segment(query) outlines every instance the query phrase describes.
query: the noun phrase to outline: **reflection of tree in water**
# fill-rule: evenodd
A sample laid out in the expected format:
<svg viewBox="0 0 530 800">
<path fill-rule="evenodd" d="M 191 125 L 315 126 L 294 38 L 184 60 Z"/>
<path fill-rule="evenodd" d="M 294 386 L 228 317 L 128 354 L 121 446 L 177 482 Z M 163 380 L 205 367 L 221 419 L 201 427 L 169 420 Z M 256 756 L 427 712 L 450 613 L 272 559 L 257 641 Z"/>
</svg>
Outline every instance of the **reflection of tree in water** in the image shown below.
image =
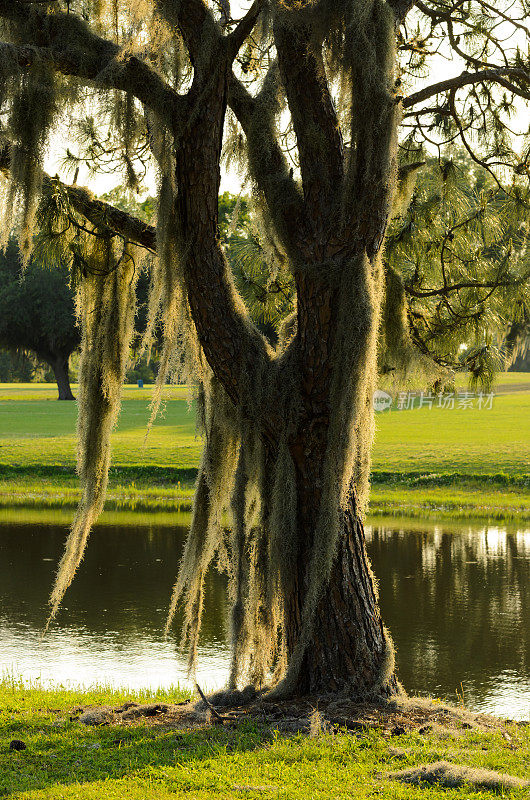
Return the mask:
<svg viewBox="0 0 530 800">
<path fill-rule="evenodd" d="M 482 703 L 497 690 L 504 673 L 513 675 L 515 682 L 530 684 L 530 531 L 509 532 L 500 528 L 464 529 L 451 533 L 436 526 L 431 532 L 417 532 L 376 527 L 368 535 L 368 549 L 380 582 L 381 606 L 397 645 L 399 677 L 408 691 L 453 694 L 463 681 L 466 698 L 470 703 Z"/>
</svg>

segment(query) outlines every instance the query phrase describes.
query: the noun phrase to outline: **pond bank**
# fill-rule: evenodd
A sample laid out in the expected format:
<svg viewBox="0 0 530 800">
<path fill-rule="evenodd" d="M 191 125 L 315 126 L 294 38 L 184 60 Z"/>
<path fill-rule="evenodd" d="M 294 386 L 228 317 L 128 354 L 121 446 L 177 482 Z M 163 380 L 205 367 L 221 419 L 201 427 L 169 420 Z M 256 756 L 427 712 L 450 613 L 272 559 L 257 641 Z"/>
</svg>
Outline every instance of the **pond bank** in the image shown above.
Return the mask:
<svg viewBox="0 0 530 800">
<path fill-rule="evenodd" d="M 458 520 L 479 519 L 486 521 L 515 521 L 524 523 L 530 521 L 530 474 L 509 475 L 501 473 L 487 474 L 408 472 L 398 473 L 375 471 L 372 476 L 370 514 Z M 106 509 L 110 511 L 121 510 L 153 512 L 189 512 L 192 506 L 194 486 L 197 471 L 193 468 L 145 467 L 128 467 L 111 469 Z M 51 465 L 45 466 L 0 467 L 0 508 L 30 507 L 48 509 L 74 509 L 80 495 L 78 480 L 72 468 Z"/>
</svg>

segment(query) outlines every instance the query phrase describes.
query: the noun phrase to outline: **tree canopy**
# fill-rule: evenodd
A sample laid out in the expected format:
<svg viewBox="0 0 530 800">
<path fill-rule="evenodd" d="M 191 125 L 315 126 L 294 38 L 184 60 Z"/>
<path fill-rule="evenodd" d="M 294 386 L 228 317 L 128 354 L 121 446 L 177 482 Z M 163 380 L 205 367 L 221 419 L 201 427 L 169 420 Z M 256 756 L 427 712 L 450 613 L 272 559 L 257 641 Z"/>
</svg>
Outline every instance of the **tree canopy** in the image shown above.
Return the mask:
<svg viewBox="0 0 530 800">
<path fill-rule="evenodd" d="M 58 385 L 60 400 L 74 399 L 71 391 L 68 372 L 70 355 L 79 347 L 81 339 L 80 331 L 75 318 L 74 295 L 69 285 L 69 270 L 65 267 L 47 268 L 35 259 L 31 260 L 22 279 L 20 273 L 20 254 L 15 241 L 11 239 L 0 257 L 0 341 L 1 346 L 16 351 L 30 351 L 52 368 Z"/>
<path fill-rule="evenodd" d="M 391 224 L 386 244 L 385 261 L 389 286 L 384 314 L 387 348 L 382 350 L 381 373 L 400 367 L 400 355 L 392 338 L 392 316 L 404 312 L 392 303 L 392 285 L 397 286 L 397 294 L 405 308 L 412 346 L 442 366 L 468 370 L 472 384 L 490 385 L 496 372 L 504 368 L 507 356 L 505 338 L 514 320 L 522 320 L 528 312 L 530 272 L 530 259 L 527 247 L 527 208 L 519 194 L 511 195 L 509 189 L 499 186 L 484 166 L 475 163 L 465 151 L 454 153 L 451 158 L 429 160 L 418 176 L 410 205 Z M 401 367 L 406 369 L 401 351 Z"/>
<path fill-rule="evenodd" d="M 4 226 L 7 233 L 20 202 L 19 241 L 24 258 L 29 258 L 35 219 L 43 242 L 74 270 L 83 325 L 78 464 L 84 490 L 50 599 L 54 615 L 79 564 L 92 524 L 103 506 L 110 455 L 110 433 L 116 419 L 127 356 L 133 334 L 135 288 L 144 249 L 155 255 L 145 347 L 158 320 L 163 326 L 164 341 L 154 413 L 167 370 L 175 369 L 195 387 L 205 444 L 192 521 L 171 604 L 185 603 L 185 635 L 194 667 L 207 570 L 213 559 L 228 573 L 231 601 L 232 661 L 229 689 L 246 680 L 277 693 L 347 690 L 353 697 L 388 696 L 398 692 L 391 638 L 380 617 L 376 587 L 365 551 L 362 518 L 368 495 L 373 419 L 372 399 L 381 344 L 392 345 L 395 360 L 435 375 L 440 367 L 427 325 L 417 315 L 420 304 L 447 329 L 454 316 L 473 315 L 478 296 L 492 281 L 502 290 L 506 254 L 524 246 L 530 159 L 527 124 L 514 114 L 530 100 L 528 0 L 409 0 L 257 0 L 235 20 L 229 2 L 194 0 L 29 2 L 0 0 L 6 123 L 0 165 L 8 174 Z M 238 166 L 251 185 L 266 283 L 293 286 L 293 313 L 274 344 L 252 323 L 219 237 L 219 194 L 221 159 Z M 488 173 L 494 193 L 468 202 L 474 217 L 456 233 L 453 209 L 441 203 L 441 218 L 426 232 L 428 196 L 418 193 L 409 231 L 416 225 L 439 253 L 442 283 L 414 259 L 414 236 L 407 237 L 407 224 L 392 235 L 388 270 L 384 264 L 384 244 L 392 218 L 405 214 L 419 163 L 456 141 Z M 67 154 L 70 166 L 123 175 L 133 189 L 154 169 L 158 179 L 156 226 L 41 171 L 47 137 L 62 117 L 77 134 L 79 151 Z M 503 202 L 495 186 L 520 208 L 520 225 L 511 245 L 482 226 L 476 207 Z M 472 248 L 478 272 L 464 262 L 464 248 Z M 223 522 L 227 510 L 232 523 L 226 533 Z M 408 314 L 402 290 L 412 298 Z M 395 272 L 397 253 L 405 272 Z M 72 118 L 87 109 L 79 124 Z"/>
</svg>

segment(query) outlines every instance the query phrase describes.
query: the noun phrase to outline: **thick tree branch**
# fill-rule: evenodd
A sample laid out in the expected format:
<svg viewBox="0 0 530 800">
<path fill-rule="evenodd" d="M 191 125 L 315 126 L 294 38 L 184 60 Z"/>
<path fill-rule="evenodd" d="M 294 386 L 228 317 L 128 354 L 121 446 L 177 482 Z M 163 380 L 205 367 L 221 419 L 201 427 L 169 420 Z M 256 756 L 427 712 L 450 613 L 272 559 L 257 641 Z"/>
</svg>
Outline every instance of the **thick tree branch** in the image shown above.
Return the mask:
<svg viewBox="0 0 530 800">
<path fill-rule="evenodd" d="M 505 78 L 510 77 L 521 80 L 530 86 L 530 74 L 521 68 L 511 67 L 500 67 L 493 69 L 486 69 L 475 72 L 464 72 L 460 75 L 437 83 L 416 92 L 403 99 L 403 108 L 409 108 L 438 94 L 460 88 L 467 85 L 471 85 L 483 82 L 497 82 L 507 87 L 511 91 L 526 99 L 530 99 L 530 92 L 510 82 L 508 86 Z"/>
<path fill-rule="evenodd" d="M 169 122 L 184 113 L 187 101 L 168 85 L 159 75 L 140 59 L 135 56 L 122 53 L 119 46 L 94 34 L 82 20 L 72 14 L 47 14 L 37 9 L 32 9 L 31 24 L 25 31 L 28 20 L 28 8 L 16 0 L 0 0 L 0 16 L 19 25 L 21 38 L 29 41 L 18 46 L 7 43 L 1 43 L 3 63 L 12 64 L 20 69 L 27 69 L 37 61 L 48 63 L 59 72 L 93 82 L 100 86 L 120 89 L 131 93 L 147 106 L 154 110 Z"/>
<path fill-rule="evenodd" d="M 344 164 L 342 138 L 340 128 L 330 92 L 321 50 L 310 26 L 293 18 L 291 11 L 284 22 L 278 14 L 274 27 L 274 35 L 281 77 L 286 94 L 297 142 L 306 209 L 307 214 L 315 233 L 322 234 L 329 223 L 336 225 L 336 207 L 344 177 Z M 325 258 L 325 254 L 314 254 L 318 258 Z"/>
<path fill-rule="evenodd" d="M 136 217 L 94 197 L 86 188 L 61 184 L 61 190 L 65 192 L 66 196 L 72 207 L 76 212 L 82 215 L 93 224 L 99 227 L 106 227 L 127 240 L 152 252 L 156 252 L 156 229 Z M 44 189 L 53 189 L 59 180 L 46 176 Z"/>
<path fill-rule="evenodd" d="M 199 66 L 199 62 L 204 62 L 204 47 L 209 43 L 210 47 L 217 41 L 223 39 L 221 30 L 204 0 L 159 0 L 158 7 L 165 18 L 172 24 L 178 26 L 186 44 L 192 62 L 195 67 Z M 263 6 L 263 0 L 254 0 L 253 4 L 245 15 L 238 23 L 235 28 L 224 40 L 227 46 L 229 58 L 233 60 L 246 39 L 250 34 L 258 19 Z M 224 9 L 224 25 L 228 21 Z"/>
<path fill-rule="evenodd" d="M 261 94 L 253 96 L 232 73 L 229 85 L 228 103 L 247 137 L 249 163 L 252 176 L 256 181 L 266 200 L 270 212 L 275 222 L 279 234 L 288 249 L 296 249 L 296 242 L 304 224 L 304 212 L 302 199 L 277 138 L 268 108 L 262 109 L 267 99 Z M 272 65 L 264 84 L 265 92 L 269 80 L 274 81 L 277 65 Z"/>
<path fill-rule="evenodd" d="M 405 19 L 405 18 L 415 5 L 417 0 L 387 0 L 388 5 L 391 7 L 395 15 L 397 24 L 401 24 Z"/>
<path fill-rule="evenodd" d="M 199 236 L 185 266 L 189 301 L 198 335 L 209 363 L 234 403 L 238 403 L 241 377 L 244 367 L 268 358 L 266 345 L 262 337 L 249 323 L 226 272 L 226 263 L 219 245 L 212 248 L 207 236 Z M 44 175 L 44 191 L 62 191 L 74 210 L 100 229 L 104 228 L 156 254 L 156 229 L 136 217 L 94 197 L 87 189 L 62 183 L 56 178 Z M 10 168 L 10 145 L 4 141 L 0 149 L 0 172 L 8 176 Z M 278 422 L 265 424 L 268 441 L 274 441 Z M 272 418 L 277 411 L 273 408 L 270 413 Z"/>
<path fill-rule="evenodd" d="M 211 12 L 203 0 L 158 0 L 157 5 L 158 10 L 170 25 L 178 27 L 188 50 L 189 56 L 195 71 L 195 78 L 201 80 L 217 44 L 222 38 L 222 33 Z"/>
<path fill-rule="evenodd" d="M 95 226 L 106 228 L 132 242 L 153 252 L 156 252 L 156 229 L 136 217 L 94 197 L 89 190 L 81 187 L 65 184 L 58 179 L 45 174 L 43 182 L 44 192 L 50 192 L 60 190 L 68 200 L 74 210 L 83 216 Z M 4 140 L 0 147 L 0 170 L 5 176 L 9 175 L 11 164 L 11 145 Z"/>
<path fill-rule="evenodd" d="M 233 60 L 258 21 L 263 5 L 263 0 L 254 0 L 253 4 L 246 14 L 239 22 L 236 27 L 227 38 L 227 43 L 230 55 Z"/>
</svg>

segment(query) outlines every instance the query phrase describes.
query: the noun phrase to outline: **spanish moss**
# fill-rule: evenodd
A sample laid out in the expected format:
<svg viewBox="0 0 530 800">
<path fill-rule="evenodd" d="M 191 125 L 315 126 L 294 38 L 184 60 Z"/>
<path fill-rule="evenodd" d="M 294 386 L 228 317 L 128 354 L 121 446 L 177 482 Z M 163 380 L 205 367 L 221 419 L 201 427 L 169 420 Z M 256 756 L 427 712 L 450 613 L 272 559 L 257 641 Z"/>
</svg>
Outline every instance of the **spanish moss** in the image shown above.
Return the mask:
<svg viewBox="0 0 530 800">
<path fill-rule="evenodd" d="M 58 570 L 50 600 L 51 611 L 48 623 L 53 619 L 82 559 L 91 528 L 103 509 L 107 485 L 111 454 L 111 434 L 118 417 L 122 387 L 129 358 L 134 324 L 136 270 L 133 254 L 126 245 L 120 253 L 115 252 L 112 241 L 105 237 L 95 240 L 88 260 L 86 277 L 79 286 L 77 300 L 78 312 L 82 328 L 82 349 L 79 379 L 78 449 L 77 468 L 81 484 L 82 494 Z"/>
</svg>

